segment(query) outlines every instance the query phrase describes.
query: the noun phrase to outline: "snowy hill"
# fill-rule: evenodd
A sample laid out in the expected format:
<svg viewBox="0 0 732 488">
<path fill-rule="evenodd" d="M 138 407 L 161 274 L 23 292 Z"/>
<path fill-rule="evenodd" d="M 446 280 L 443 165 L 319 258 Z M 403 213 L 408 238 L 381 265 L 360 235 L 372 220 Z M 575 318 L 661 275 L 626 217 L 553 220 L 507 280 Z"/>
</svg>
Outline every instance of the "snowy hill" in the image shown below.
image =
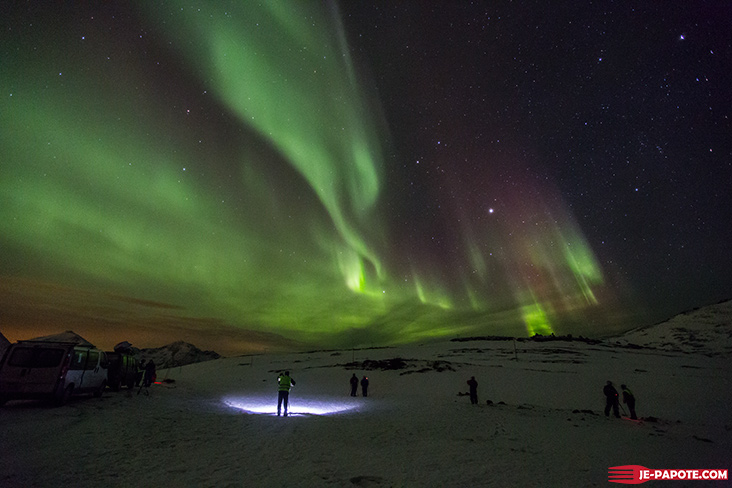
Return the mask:
<svg viewBox="0 0 732 488">
<path fill-rule="evenodd" d="M 178 341 L 159 348 L 152 348 L 140 349 L 136 356 L 139 360 L 143 359 L 148 360 L 153 359 L 158 369 L 178 367 L 190 364 L 218 359 L 220 355 L 213 351 L 203 351 L 191 344 L 182 341 Z"/>
<path fill-rule="evenodd" d="M 633 330 L 617 338 L 621 344 L 630 343 L 670 351 L 680 351 L 688 353 L 717 354 L 732 354 L 732 299 L 717 304 L 699 308 L 677 315 L 669 320 L 650 327 Z"/>
<path fill-rule="evenodd" d="M 1 486 L 56 486 L 315 487 L 577 487 L 606 486 L 610 466 L 641 465 L 653 469 L 729 468 L 729 454 L 732 450 L 732 387 L 732 364 L 727 357 L 571 341 L 516 341 L 494 340 L 473 340 L 387 348 L 231 357 L 159 371 L 158 377 L 168 380 L 137 392 L 105 393 L 101 399 L 79 397 L 60 408 L 40 407 L 32 402 L 9 401 L 0 411 Z M 602 388 L 607 380 L 628 384 L 636 395 L 639 420 L 605 418 Z M 296 382 L 291 394 L 290 418 L 276 417 L 276 375 L 287 368 Z M 349 396 L 349 378 L 353 375 L 370 377 L 369 397 Z M 473 375 L 478 380 L 479 405 L 470 405 L 466 381 Z M 711 486 L 704 481 L 676 482 L 674 486 Z M 91 439 L 110 439 L 93 449 Z"/>
</svg>

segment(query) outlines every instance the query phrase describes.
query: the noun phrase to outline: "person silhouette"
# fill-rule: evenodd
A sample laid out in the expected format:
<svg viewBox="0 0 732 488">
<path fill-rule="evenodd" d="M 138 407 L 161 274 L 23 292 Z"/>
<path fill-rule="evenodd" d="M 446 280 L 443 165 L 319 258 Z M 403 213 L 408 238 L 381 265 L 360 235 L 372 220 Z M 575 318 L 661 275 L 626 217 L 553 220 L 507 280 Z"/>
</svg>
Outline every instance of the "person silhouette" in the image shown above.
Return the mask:
<svg viewBox="0 0 732 488">
<path fill-rule="evenodd" d="M 284 403 L 284 417 L 288 416 L 289 390 L 290 392 L 291 387 L 295 385 L 295 381 L 290 376 L 289 370 L 284 372 L 286 373 L 278 375 L 278 396 L 277 415 L 280 416 L 281 414 L 281 408 Z"/>
<path fill-rule="evenodd" d="M 478 400 L 477 391 L 478 384 L 474 376 L 471 376 L 471 379 L 467 381 L 468 386 L 469 384 L 470 392 L 470 396 L 471 404 L 478 404 Z"/>
<path fill-rule="evenodd" d="M 618 392 L 614 387 L 611 381 L 608 380 L 604 388 L 603 387 L 603 392 L 606 397 L 606 404 L 604 412 L 606 417 L 609 417 L 610 410 L 612 409 L 615 417 L 620 419 L 619 411 Z"/>
<path fill-rule="evenodd" d="M 635 409 L 635 398 L 633 394 L 628 387 L 622 383 L 621 388 L 623 396 L 623 403 L 627 404 L 630 414 L 630 419 L 637 420 Z"/>
</svg>

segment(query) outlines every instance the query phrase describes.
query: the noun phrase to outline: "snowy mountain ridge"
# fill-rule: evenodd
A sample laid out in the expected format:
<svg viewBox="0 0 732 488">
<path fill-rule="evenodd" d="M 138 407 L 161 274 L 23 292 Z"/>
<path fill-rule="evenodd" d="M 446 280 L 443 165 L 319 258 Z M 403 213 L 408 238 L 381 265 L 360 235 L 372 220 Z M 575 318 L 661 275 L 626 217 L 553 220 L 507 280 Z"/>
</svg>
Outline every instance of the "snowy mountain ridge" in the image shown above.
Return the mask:
<svg viewBox="0 0 732 488">
<path fill-rule="evenodd" d="M 664 322 L 648 327 L 632 330 L 618 337 L 617 340 L 620 345 L 634 344 L 669 351 L 679 351 L 687 353 L 698 353 L 710 355 L 732 354 L 732 299 L 712 305 L 702 307 L 679 314 Z"/>
<path fill-rule="evenodd" d="M 612 340 L 607 341 L 608 345 L 632 346 L 688 353 L 697 353 L 709 355 L 732 354 L 732 299 L 715 304 L 698 308 L 679 314 L 664 322 L 632 330 Z M 159 368 L 169 368 L 218 359 L 223 357 L 214 351 L 202 350 L 192 344 L 180 340 L 161 347 L 140 349 L 136 356 L 140 359 L 153 359 Z M 538 336 L 533 338 L 520 338 L 519 341 L 540 342 L 558 340 L 578 341 L 593 344 L 605 342 L 604 340 L 583 338 Z M 483 338 L 474 338 L 453 339 L 453 341 L 490 340 L 508 340 L 512 338 L 487 337 Z"/>
<path fill-rule="evenodd" d="M 140 360 L 153 360 L 159 369 L 164 368 L 170 368 L 217 359 L 221 357 L 219 354 L 213 351 L 204 351 L 192 344 L 182 341 L 177 341 L 170 344 L 157 348 L 150 348 L 140 349 L 136 356 Z"/>
</svg>

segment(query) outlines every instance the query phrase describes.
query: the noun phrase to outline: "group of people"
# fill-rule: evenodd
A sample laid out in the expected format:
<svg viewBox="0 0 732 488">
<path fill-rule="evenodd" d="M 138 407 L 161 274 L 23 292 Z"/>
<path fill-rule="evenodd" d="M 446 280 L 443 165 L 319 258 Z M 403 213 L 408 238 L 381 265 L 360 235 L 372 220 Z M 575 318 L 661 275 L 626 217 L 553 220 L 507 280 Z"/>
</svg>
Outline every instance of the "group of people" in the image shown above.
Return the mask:
<svg viewBox="0 0 732 488">
<path fill-rule="evenodd" d="M 606 404 L 604 412 L 608 418 L 611 408 L 616 418 L 620 418 L 619 409 L 619 394 L 609 379 L 603 390 L 606 400 Z M 627 404 L 631 419 L 637 420 L 635 408 L 635 397 L 629 388 L 624 384 L 621 385 L 623 403 Z M 478 404 L 478 400 L 477 391 L 478 383 L 473 375 L 467 382 L 469 389 L 469 393 L 471 404 Z"/>
<path fill-rule="evenodd" d="M 284 404 L 284 416 L 288 416 L 288 411 L 289 391 L 295 383 L 288 370 L 278 376 L 278 397 L 277 416 L 281 415 L 282 407 Z M 603 390 L 606 400 L 606 404 L 604 412 L 607 418 L 612 410 L 616 418 L 620 418 L 619 409 L 619 394 L 609 379 Z M 635 397 L 629 388 L 624 383 L 621 387 L 623 397 L 623 401 L 628 407 L 631 419 L 637 420 L 635 408 Z M 467 382 L 469 389 L 469 393 L 471 404 L 478 404 L 478 393 L 477 395 L 478 382 L 473 375 Z M 353 397 L 357 396 L 357 392 L 359 380 L 355 373 L 350 377 L 351 395 Z M 363 397 L 367 397 L 369 380 L 365 375 L 360 381 Z"/>
<path fill-rule="evenodd" d="M 351 391 L 351 397 L 357 397 L 357 392 L 359 381 L 355 373 L 354 373 L 350 379 Z M 367 398 L 368 387 L 369 381 L 367 376 L 363 376 L 360 382 L 362 390 L 362 396 Z"/>
<path fill-rule="evenodd" d="M 606 398 L 606 404 L 604 412 L 606 417 L 609 417 L 610 410 L 612 409 L 615 417 L 620 419 L 619 410 L 619 396 L 618 392 L 609 379 L 603 389 L 603 392 Z M 623 401 L 628 407 L 631 419 L 637 420 L 635 409 L 635 397 L 628 387 L 622 383 L 621 388 L 623 396 Z"/>
<path fill-rule="evenodd" d="M 284 373 L 280 373 L 277 378 L 278 388 L 277 416 L 281 416 L 284 411 L 284 417 L 288 416 L 289 393 L 291 389 L 295 384 L 295 380 L 290 375 L 290 371 L 285 371 Z M 357 396 L 357 391 L 359 383 L 357 376 L 354 373 L 350 380 L 351 388 L 351 396 Z M 363 376 L 360 382 L 363 397 L 368 397 L 368 390 L 369 380 L 367 376 Z"/>
</svg>

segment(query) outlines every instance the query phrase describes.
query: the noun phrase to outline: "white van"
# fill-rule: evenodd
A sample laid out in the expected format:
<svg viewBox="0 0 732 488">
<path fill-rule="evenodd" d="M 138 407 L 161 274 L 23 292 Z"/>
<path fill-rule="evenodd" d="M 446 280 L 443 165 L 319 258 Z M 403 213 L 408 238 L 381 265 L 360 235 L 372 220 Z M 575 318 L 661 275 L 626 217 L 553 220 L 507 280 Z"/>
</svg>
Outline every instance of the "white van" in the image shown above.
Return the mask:
<svg viewBox="0 0 732 488">
<path fill-rule="evenodd" d="M 101 396 L 107 384 L 107 359 L 104 352 L 90 345 L 67 343 L 21 341 L 10 346 L 0 365 L 0 405 L 12 399 L 44 399 L 54 401 L 58 404 L 64 404 L 73 394 L 90 393 L 97 397 Z"/>
</svg>

